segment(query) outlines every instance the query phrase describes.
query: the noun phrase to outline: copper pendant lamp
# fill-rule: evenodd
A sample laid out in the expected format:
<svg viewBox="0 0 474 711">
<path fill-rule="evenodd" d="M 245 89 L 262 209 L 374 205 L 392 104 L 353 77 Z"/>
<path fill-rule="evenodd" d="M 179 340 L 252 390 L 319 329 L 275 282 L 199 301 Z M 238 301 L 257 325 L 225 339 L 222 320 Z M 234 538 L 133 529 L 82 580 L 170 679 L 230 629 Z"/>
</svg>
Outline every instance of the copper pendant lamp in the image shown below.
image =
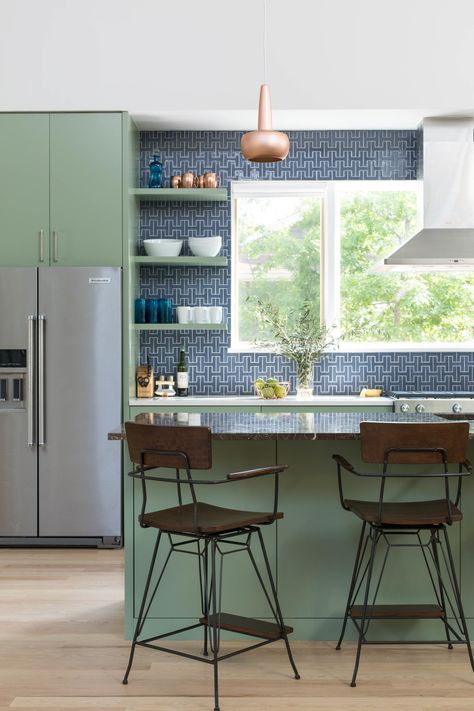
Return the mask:
<svg viewBox="0 0 474 711">
<path fill-rule="evenodd" d="M 269 87 L 266 80 L 266 0 L 263 0 L 264 8 L 264 82 L 260 88 L 258 119 L 258 130 L 246 133 L 242 136 L 241 143 L 241 150 L 244 158 L 252 162 L 262 162 L 269 163 L 278 162 L 286 158 L 289 151 L 289 140 L 286 134 L 272 129 L 272 113 Z"/>
</svg>

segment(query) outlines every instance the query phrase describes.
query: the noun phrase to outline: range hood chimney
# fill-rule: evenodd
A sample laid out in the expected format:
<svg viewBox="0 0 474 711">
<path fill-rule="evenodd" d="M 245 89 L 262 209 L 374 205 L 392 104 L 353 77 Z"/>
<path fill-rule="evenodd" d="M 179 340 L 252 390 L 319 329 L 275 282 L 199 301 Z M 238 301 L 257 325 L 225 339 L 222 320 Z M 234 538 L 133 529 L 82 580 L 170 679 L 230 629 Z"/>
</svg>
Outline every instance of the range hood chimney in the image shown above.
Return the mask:
<svg viewBox="0 0 474 711">
<path fill-rule="evenodd" d="M 422 145 L 421 165 L 423 180 L 424 227 L 420 231 L 384 260 L 383 271 L 474 271 L 474 118 L 424 119 L 421 129 Z"/>
</svg>

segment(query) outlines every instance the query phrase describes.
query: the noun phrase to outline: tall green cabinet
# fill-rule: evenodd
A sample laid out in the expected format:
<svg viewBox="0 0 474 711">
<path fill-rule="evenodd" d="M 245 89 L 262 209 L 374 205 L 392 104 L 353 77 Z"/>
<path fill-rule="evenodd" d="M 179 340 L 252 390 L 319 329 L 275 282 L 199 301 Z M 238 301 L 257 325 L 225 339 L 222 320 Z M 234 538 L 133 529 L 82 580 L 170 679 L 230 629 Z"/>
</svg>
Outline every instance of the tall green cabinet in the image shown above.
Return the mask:
<svg viewBox="0 0 474 711">
<path fill-rule="evenodd" d="M 119 112 L 105 113 L 62 113 L 0 114 L 0 266 L 122 266 L 123 196 L 123 114 Z"/>
</svg>

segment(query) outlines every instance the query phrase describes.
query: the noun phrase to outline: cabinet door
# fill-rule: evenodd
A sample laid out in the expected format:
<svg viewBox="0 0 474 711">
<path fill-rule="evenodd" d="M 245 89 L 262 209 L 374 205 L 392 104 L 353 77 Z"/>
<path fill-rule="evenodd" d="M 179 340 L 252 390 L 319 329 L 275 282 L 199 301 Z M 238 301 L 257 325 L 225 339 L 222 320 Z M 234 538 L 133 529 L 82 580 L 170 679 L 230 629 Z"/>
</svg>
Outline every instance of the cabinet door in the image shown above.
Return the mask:
<svg viewBox="0 0 474 711">
<path fill-rule="evenodd" d="M 49 263 L 49 114 L 0 114 L 0 266 L 33 266 Z"/>
<path fill-rule="evenodd" d="M 122 116 L 118 113 L 65 113 L 51 114 L 50 121 L 50 230 L 51 265 L 66 266 L 120 266 L 122 262 Z"/>
</svg>

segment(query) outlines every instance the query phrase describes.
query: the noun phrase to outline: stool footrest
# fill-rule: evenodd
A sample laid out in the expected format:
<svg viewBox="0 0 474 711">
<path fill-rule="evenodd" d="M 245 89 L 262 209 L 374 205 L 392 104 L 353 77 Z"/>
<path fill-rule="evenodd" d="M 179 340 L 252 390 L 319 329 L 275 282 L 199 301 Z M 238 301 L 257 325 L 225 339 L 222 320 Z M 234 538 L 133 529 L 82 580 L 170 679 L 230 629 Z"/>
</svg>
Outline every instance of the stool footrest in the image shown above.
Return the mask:
<svg viewBox="0 0 474 711">
<path fill-rule="evenodd" d="M 253 618 L 246 617 L 225 613 L 221 613 L 218 617 L 220 629 L 259 638 L 276 640 L 282 638 L 281 628 L 275 623 Z M 200 623 L 207 626 L 213 626 L 215 616 L 209 615 L 210 616 L 200 618 Z M 284 629 L 287 635 L 293 632 L 293 628 L 285 625 Z"/>
<path fill-rule="evenodd" d="M 437 619 L 445 617 L 445 611 L 437 605 L 424 604 L 406 605 L 375 605 L 367 607 L 367 613 L 366 617 L 372 619 Z M 354 605 L 350 610 L 350 616 L 354 619 L 361 619 L 363 616 L 364 605 Z"/>
</svg>

